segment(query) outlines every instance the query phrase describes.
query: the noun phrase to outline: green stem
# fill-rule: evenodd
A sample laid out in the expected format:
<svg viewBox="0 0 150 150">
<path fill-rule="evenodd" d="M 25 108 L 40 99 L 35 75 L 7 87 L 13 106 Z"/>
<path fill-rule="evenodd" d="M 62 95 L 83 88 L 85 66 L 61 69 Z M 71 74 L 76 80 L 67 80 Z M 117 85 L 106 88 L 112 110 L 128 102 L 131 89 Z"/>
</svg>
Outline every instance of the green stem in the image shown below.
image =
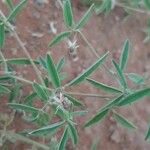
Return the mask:
<svg viewBox="0 0 150 150">
<path fill-rule="evenodd" d="M 80 30 L 76 31 L 81 35 L 82 38 L 88 46 L 89 48 L 96 57 L 99 58 L 100 57 L 96 50 L 95 51 L 95 47 L 94 49 L 93 47 L 88 40 Z M 109 68 L 103 64 L 102 65 L 109 74 L 116 80 L 117 80 L 118 83 L 118 80 L 115 75 L 115 74 L 111 72 Z"/>
<path fill-rule="evenodd" d="M 23 136 L 16 133 L 14 133 L 11 131 L 6 131 L 6 137 L 8 140 L 12 138 L 13 139 L 21 141 L 25 143 L 27 143 L 35 146 L 39 148 L 42 148 L 44 150 L 48 150 L 51 148 L 38 142 L 32 140 Z M 2 130 L 1 129 L 0 133 L 4 132 Z"/>
<path fill-rule="evenodd" d="M 125 5 L 121 3 L 117 2 L 116 5 L 116 6 L 120 7 L 131 10 L 135 12 L 141 13 L 144 14 L 150 15 L 150 13 L 147 11 L 140 9 L 135 8 L 128 6 Z"/>
<path fill-rule="evenodd" d="M 35 71 L 38 78 L 43 86 L 45 86 L 45 84 L 42 78 L 42 76 L 40 70 L 39 71 L 33 60 L 28 51 L 21 40 L 14 28 L 7 20 L 7 19 L 1 10 L 0 9 L 0 14 L 3 18 L 3 20 L 5 24 L 12 32 L 14 37 L 20 46 L 22 50 L 27 57 L 30 61 L 32 66 L 33 66 L 34 71 Z"/>
<path fill-rule="evenodd" d="M 7 68 L 8 68 L 7 65 L 6 60 L 0 48 L 0 56 L 4 64 L 4 71 L 7 72 L 8 71 Z"/>
<path fill-rule="evenodd" d="M 82 38 L 88 46 L 89 48 L 96 57 L 99 58 L 99 54 L 97 52 L 93 47 L 86 37 L 84 35 L 80 30 L 76 31 L 81 35 Z"/>
<path fill-rule="evenodd" d="M 104 99 L 109 99 L 113 97 L 110 97 L 106 95 L 107 96 L 96 94 L 83 93 L 77 92 L 66 92 L 67 94 L 79 96 L 93 97 L 103 98 Z"/>
</svg>

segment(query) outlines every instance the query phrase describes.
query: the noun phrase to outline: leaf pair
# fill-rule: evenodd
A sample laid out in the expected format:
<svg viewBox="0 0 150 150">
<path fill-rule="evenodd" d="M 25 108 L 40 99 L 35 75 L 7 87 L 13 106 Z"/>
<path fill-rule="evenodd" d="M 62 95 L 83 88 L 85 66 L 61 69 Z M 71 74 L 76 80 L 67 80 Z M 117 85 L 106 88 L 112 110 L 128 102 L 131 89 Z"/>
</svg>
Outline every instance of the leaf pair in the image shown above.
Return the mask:
<svg viewBox="0 0 150 150">
<path fill-rule="evenodd" d="M 65 0 L 63 6 L 63 15 L 64 21 L 66 25 L 66 26 L 71 28 L 73 25 L 73 15 L 71 5 L 70 0 Z M 65 38 L 70 36 L 71 34 L 71 32 L 69 31 L 65 31 L 67 32 L 63 32 L 59 34 L 53 39 L 52 40 L 48 45 L 50 47 L 54 45 L 55 44 L 56 44 Z M 83 27 L 87 21 L 91 13 L 91 11 L 94 5 L 92 5 L 82 18 L 81 18 L 75 27 L 76 30 Z"/>
<path fill-rule="evenodd" d="M 92 125 L 102 120 L 108 113 L 110 109 L 118 104 L 123 97 L 123 95 L 122 95 L 117 98 L 109 102 L 107 103 L 109 104 L 107 104 L 101 108 L 99 108 L 101 109 L 97 111 L 96 115 L 95 115 L 89 120 L 85 123 L 84 127 L 87 127 Z"/>
<path fill-rule="evenodd" d="M 65 0 L 63 4 L 63 16 L 65 24 L 67 27 L 72 27 L 73 25 L 73 16 L 71 4 L 70 0 Z M 86 23 L 91 14 L 91 11 L 94 6 L 94 4 L 92 5 L 91 6 L 88 10 L 81 18 L 75 26 L 75 28 L 76 30 L 82 28 Z"/>
<path fill-rule="evenodd" d="M 7 18 L 8 22 L 9 21 L 13 20 L 16 16 L 26 3 L 27 1 L 28 0 L 23 0 L 15 6 L 12 10 L 8 17 Z"/>
<path fill-rule="evenodd" d="M 48 74 L 49 77 L 51 81 L 54 88 L 59 88 L 61 85 L 60 79 L 58 73 L 58 72 L 52 58 L 50 54 L 47 54 L 46 59 L 46 64 L 44 61 L 44 64 L 47 70 Z M 41 100 L 47 101 L 49 99 L 49 95 L 47 95 L 47 93 L 45 89 L 40 85 L 39 84 L 34 82 L 33 85 L 32 84 L 34 90 L 37 94 Z M 62 64 L 58 64 L 60 65 L 56 67 L 60 67 L 59 70 L 61 67 Z"/>
<path fill-rule="evenodd" d="M 73 125 L 69 123 L 70 124 L 66 125 L 62 135 L 60 141 L 58 145 L 58 150 L 64 150 L 65 148 L 66 143 L 68 139 L 68 136 L 70 136 L 72 140 L 73 144 L 77 144 L 77 133 L 75 128 L 74 125 Z M 57 129 L 63 126 L 65 122 L 64 121 L 60 121 L 62 122 L 59 122 L 52 124 L 48 126 L 43 127 L 32 131 L 28 133 L 30 134 L 29 135 L 41 136 L 56 132 Z"/>
<path fill-rule="evenodd" d="M 121 54 L 119 64 L 117 64 L 114 60 L 112 61 L 117 73 L 119 77 L 119 81 L 123 88 L 126 89 L 127 89 L 127 84 L 126 79 L 124 74 L 124 70 L 126 66 L 128 58 L 129 52 L 129 46 L 130 48 L 129 44 L 129 40 L 126 40 L 124 43 Z"/>
<path fill-rule="evenodd" d="M 68 139 L 68 136 L 70 136 L 72 141 L 74 145 L 77 144 L 77 133 L 76 129 L 73 124 L 71 124 L 69 123 L 65 128 L 60 140 L 60 142 L 58 146 L 58 150 L 65 150 L 65 146 Z"/>
<path fill-rule="evenodd" d="M 52 84 L 54 88 L 57 88 L 61 86 L 60 78 L 59 77 L 58 72 L 52 58 L 50 54 L 47 54 L 46 59 L 46 66 L 48 74 L 51 80 Z"/>
<path fill-rule="evenodd" d="M 122 106 L 133 103 L 142 98 L 145 96 L 149 95 L 150 93 L 150 88 L 144 88 L 146 89 L 139 90 L 125 97 L 123 96 L 125 95 L 122 95 L 115 99 L 109 102 L 97 112 L 95 116 L 90 119 L 90 120 L 86 122 L 84 126 L 87 127 L 98 122 L 105 117 L 110 109 L 111 108 L 115 106 Z M 128 121 L 120 115 L 120 116 L 116 114 L 113 115 L 115 116 L 112 116 L 116 119 L 115 120 L 122 124 L 126 125 L 127 127 L 127 123 Z M 128 127 L 133 127 L 131 123 L 128 123 Z"/>
<path fill-rule="evenodd" d="M 72 9 L 71 5 L 70 0 L 65 0 L 63 6 L 63 16 L 66 27 L 70 29 L 71 28 L 75 30 L 81 29 L 87 22 L 88 19 L 91 15 L 92 10 L 94 6 L 94 4 L 92 5 L 91 6 L 88 10 L 81 18 L 76 24 L 74 28 L 73 25 L 73 16 Z M 72 32 L 70 31 L 64 31 L 66 32 L 62 32 L 57 35 L 49 42 L 48 46 L 51 47 L 56 44 L 60 42 L 62 40 L 70 36 Z"/>
</svg>

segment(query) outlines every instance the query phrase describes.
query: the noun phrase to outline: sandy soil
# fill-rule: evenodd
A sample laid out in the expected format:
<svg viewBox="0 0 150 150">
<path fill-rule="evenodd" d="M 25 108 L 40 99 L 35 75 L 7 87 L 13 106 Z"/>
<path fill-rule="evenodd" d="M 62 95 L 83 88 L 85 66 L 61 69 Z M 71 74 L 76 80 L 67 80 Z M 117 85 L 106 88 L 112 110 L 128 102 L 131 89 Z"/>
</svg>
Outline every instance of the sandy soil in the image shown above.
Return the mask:
<svg viewBox="0 0 150 150">
<path fill-rule="evenodd" d="M 34 59 L 35 58 L 40 55 L 44 55 L 46 52 L 50 51 L 56 63 L 62 54 L 66 59 L 66 64 L 64 70 L 69 73 L 65 82 L 70 80 L 97 59 L 89 50 L 87 46 L 81 38 L 77 36 L 77 42 L 79 46 L 77 53 L 78 61 L 74 62 L 72 58 L 69 54 L 69 50 L 65 41 L 61 42 L 59 45 L 55 46 L 51 49 L 47 48 L 48 42 L 56 35 L 50 29 L 50 24 L 53 23 L 57 33 L 64 31 L 64 27 L 62 18 L 61 9 L 56 3 L 55 0 L 49 0 L 47 4 L 39 5 L 33 0 L 31 0 L 22 12 L 17 17 L 15 25 L 19 34 L 19 35 L 24 42 L 26 47 Z M 89 21 L 82 31 L 97 50 L 100 55 L 101 55 L 108 50 L 111 52 L 111 56 L 107 61 L 108 66 L 111 67 L 110 62 L 112 58 L 118 59 L 123 41 L 128 38 L 132 44 L 128 66 L 126 72 L 132 72 L 139 73 L 142 75 L 146 74 L 150 75 L 150 43 L 145 44 L 142 42 L 145 36 L 142 30 L 145 28 L 145 16 L 141 14 L 137 14 L 130 16 L 126 21 L 124 18 L 124 12 L 119 8 L 117 8 L 108 15 L 98 15 L 93 14 Z M 147 123 L 149 119 L 150 111 L 150 106 L 149 97 L 128 108 L 124 108 L 119 111 L 130 120 L 134 122 L 138 126 L 138 130 L 134 131 L 131 131 L 124 129 L 114 122 L 111 117 L 108 117 L 100 123 L 90 128 L 84 130 L 78 127 L 79 138 L 79 142 L 75 150 L 90 150 L 91 143 L 94 139 L 98 139 L 98 150 L 150 150 L 150 143 L 144 141 L 144 134 L 147 128 Z M 85 117 L 77 118 L 78 123 L 81 124 L 94 113 L 99 108 L 104 104 L 104 101 L 98 98 L 80 97 L 89 109 L 89 114 Z M 24 56 L 19 47 L 11 35 L 8 34 L 5 47 L 3 51 L 7 58 Z M 92 75 L 93 78 L 98 78 L 96 79 L 110 85 L 117 85 L 115 81 L 110 77 L 103 68 Z M 104 93 L 89 86 L 89 84 L 84 83 L 71 90 L 75 91 L 97 93 Z M 18 66 L 17 68 L 24 77 L 31 80 L 35 79 L 35 75 L 31 68 L 24 66 L 24 68 Z M 80 6 L 74 0 L 73 8 L 75 21 L 77 20 L 83 15 L 87 8 Z M 21 116 L 17 116 L 11 128 L 17 130 L 21 130 L 29 126 L 20 121 Z M 26 146 L 20 143 L 11 146 L 10 150 L 27 150 Z M 4 102 L 0 109 L 3 113 L 6 112 L 11 113 Z M 0 1 L 0 8 L 7 13 L 7 12 L 4 6 Z M 24 94 L 27 94 L 28 89 L 24 89 Z M 73 148 L 67 148 L 68 150 Z"/>
</svg>

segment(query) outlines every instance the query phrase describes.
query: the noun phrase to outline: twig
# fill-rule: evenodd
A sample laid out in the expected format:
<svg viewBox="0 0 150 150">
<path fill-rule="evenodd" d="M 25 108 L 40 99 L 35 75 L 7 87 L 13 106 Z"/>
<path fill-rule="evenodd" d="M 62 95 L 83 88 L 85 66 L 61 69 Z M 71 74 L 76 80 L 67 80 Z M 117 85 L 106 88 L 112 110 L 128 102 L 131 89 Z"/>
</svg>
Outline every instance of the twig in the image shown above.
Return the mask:
<svg viewBox="0 0 150 150">
<path fill-rule="evenodd" d="M 95 50 L 88 40 L 80 30 L 78 30 L 78 32 L 81 36 L 82 38 L 88 46 L 92 53 L 98 58 L 100 57 L 96 50 Z M 108 67 L 103 64 L 102 65 L 109 74 L 116 80 L 117 80 L 118 83 L 118 80 L 115 75 L 115 74 L 112 73 Z"/>
<path fill-rule="evenodd" d="M 66 93 L 72 95 L 76 95 L 90 97 L 96 97 L 108 99 L 108 98 L 112 98 L 113 97 L 106 96 L 95 94 L 82 93 L 78 92 L 71 92 L 63 91 Z M 12 75 L 9 75 L 9 76 L 22 82 L 24 82 L 31 85 L 33 84 L 33 82 L 29 80 L 16 76 Z M 47 88 L 49 87 L 42 86 L 43 88 L 47 90 L 51 91 L 54 89 Z"/>
<path fill-rule="evenodd" d="M 12 138 L 13 139 L 14 139 L 27 143 L 35 146 L 39 148 L 42 148 L 44 150 L 48 150 L 51 148 L 38 142 L 32 140 L 23 136 L 16 133 L 14 133 L 11 131 L 6 131 L 6 137 L 8 140 Z M 0 134 L 1 133 L 4 131 L 0 130 Z"/>
<path fill-rule="evenodd" d="M 14 75 L 7 75 L 10 77 L 25 83 L 32 85 L 33 83 L 33 81 L 28 80 L 24 78 L 19 77 Z M 45 86 L 41 85 L 42 88 L 43 86 L 43 88 L 48 90 L 51 91 L 54 89 L 51 89 Z"/>
<path fill-rule="evenodd" d="M 32 58 L 29 53 L 25 46 L 24 45 L 22 41 L 18 35 L 16 31 L 12 25 L 7 21 L 7 19 L 1 10 L 0 11 L 0 15 L 3 17 L 5 25 L 12 31 L 14 37 L 22 49 L 24 53 L 28 58 L 30 60 L 31 64 L 33 67 L 33 68 L 35 71 L 38 78 L 44 87 L 44 85 L 45 85 L 41 75 L 41 72 L 40 72 L 32 59 Z"/>
</svg>

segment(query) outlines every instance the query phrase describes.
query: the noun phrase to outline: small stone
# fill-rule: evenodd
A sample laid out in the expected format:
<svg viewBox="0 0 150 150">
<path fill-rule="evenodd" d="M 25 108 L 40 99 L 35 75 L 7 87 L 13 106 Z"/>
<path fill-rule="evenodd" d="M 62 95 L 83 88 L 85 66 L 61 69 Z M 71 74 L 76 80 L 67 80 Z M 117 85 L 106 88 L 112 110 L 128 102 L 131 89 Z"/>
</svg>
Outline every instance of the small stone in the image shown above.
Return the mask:
<svg viewBox="0 0 150 150">
<path fill-rule="evenodd" d="M 121 137 L 118 130 L 115 130 L 112 134 L 110 138 L 111 138 L 112 141 L 116 143 L 120 143 Z"/>
<path fill-rule="evenodd" d="M 57 32 L 57 28 L 55 26 L 56 22 L 52 21 L 50 21 L 49 24 L 49 33 L 51 33 L 56 34 Z"/>
<path fill-rule="evenodd" d="M 32 35 L 32 37 L 39 38 L 43 37 L 44 35 L 44 34 L 37 32 L 33 32 Z"/>
<path fill-rule="evenodd" d="M 41 16 L 39 12 L 33 12 L 32 15 L 34 18 L 39 19 L 40 19 Z"/>
</svg>

